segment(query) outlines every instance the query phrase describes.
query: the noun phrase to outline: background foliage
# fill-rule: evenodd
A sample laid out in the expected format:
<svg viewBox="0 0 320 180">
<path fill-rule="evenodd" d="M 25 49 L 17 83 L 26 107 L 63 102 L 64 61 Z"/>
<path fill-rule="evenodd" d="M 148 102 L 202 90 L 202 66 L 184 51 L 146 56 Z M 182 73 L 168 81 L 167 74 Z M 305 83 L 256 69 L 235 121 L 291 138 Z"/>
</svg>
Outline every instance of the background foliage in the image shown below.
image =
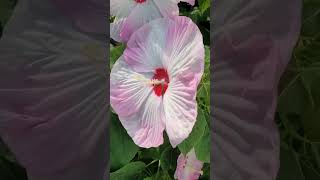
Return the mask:
<svg viewBox="0 0 320 180">
<path fill-rule="evenodd" d="M 276 120 L 281 132 L 281 167 L 278 180 L 320 180 L 320 90 L 320 1 L 316 0 L 304 0 L 303 9 L 302 29 L 300 37 L 292 56 L 292 59 L 288 67 L 286 72 L 283 76 L 280 85 L 277 114 Z"/>
<path fill-rule="evenodd" d="M 276 121 L 279 127 L 281 135 L 281 165 L 278 180 L 320 180 L 320 0 L 304 0 L 303 15 L 303 25 L 299 41 L 293 53 L 292 60 L 285 73 L 280 84 Z M 198 91 L 199 115 L 195 128 L 189 138 L 175 149 L 171 148 L 166 139 L 164 144 L 158 148 L 146 149 L 139 149 L 126 134 L 118 120 L 116 115 L 112 113 L 111 124 L 112 122 L 111 137 L 111 169 L 112 173 L 111 178 L 126 179 L 134 176 L 138 179 L 143 179 L 147 180 L 160 179 L 171 180 L 176 166 L 176 158 L 180 152 L 187 152 L 193 145 L 198 146 L 197 156 L 208 163 L 208 155 L 209 149 L 204 145 L 209 143 L 208 135 L 209 131 L 208 127 L 209 122 L 210 87 L 208 71 L 209 67 L 209 10 L 210 5 L 209 0 L 199 0 L 197 7 L 193 8 L 183 3 L 180 4 L 181 14 L 191 17 L 199 26 L 203 34 L 206 47 L 206 72 Z M 0 179 L 11 180 L 27 180 L 24 169 L 19 165 L 4 144 L 0 140 Z M 14 7 L 16 0 L 0 0 L 0 34 Z M 123 44 L 110 47 L 111 55 L 110 67 L 114 62 L 120 56 L 124 48 Z M 203 179 L 209 179 L 209 164 L 205 165 Z"/>
</svg>

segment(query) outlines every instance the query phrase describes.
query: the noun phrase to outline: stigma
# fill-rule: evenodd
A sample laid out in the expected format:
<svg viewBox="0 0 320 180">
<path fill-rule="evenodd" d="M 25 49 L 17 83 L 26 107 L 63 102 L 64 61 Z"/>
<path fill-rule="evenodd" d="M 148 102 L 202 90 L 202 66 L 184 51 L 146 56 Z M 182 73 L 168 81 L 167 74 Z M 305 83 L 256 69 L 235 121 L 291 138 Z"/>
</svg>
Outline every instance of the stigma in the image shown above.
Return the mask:
<svg viewBox="0 0 320 180">
<path fill-rule="evenodd" d="M 169 76 L 167 70 L 163 68 L 157 68 L 154 72 L 154 74 L 152 80 L 155 83 L 151 84 L 153 85 L 153 89 L 154 93 L 158 96 L 160 96 L 164 95 L 168 87 L 169 81 Z"/>
<path fill-rule="evenodd" d="M 135 2 L 141 4 L 147 1 L 145 0 L 135 0 Z"/>
</svg>

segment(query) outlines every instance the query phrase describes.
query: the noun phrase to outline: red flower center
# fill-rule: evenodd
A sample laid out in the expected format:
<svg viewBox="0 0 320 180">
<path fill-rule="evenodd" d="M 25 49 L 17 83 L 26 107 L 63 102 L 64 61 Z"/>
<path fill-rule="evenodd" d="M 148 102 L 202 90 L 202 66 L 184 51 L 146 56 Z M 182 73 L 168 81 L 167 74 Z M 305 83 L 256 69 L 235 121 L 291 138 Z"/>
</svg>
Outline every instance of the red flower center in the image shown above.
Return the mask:
<svg viewBox="0 0 320 180">
<path fill-rule="evenodd" d="M 163 83 L 157 83 L 153 84 L 153 88 L 154 92 L 157 96 L 162 96 L 166 91 L 168 87 L 169 81 L 169 77 L 166 69 L 162 68 L 157 68 L 155 71 L 155 73 L 152 79 Z"/>
<path fill-rule="evenodd" d="M 147 0 L 134 0 L 138 3 L 143 3 Z"/>
</svg>

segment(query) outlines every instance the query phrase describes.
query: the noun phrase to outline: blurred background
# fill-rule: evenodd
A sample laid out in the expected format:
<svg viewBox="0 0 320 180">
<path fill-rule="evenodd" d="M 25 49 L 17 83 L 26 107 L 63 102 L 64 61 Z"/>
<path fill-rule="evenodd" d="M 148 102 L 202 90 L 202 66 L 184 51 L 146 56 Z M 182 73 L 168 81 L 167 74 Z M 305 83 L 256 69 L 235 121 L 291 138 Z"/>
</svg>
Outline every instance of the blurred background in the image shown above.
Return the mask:
<svg viewBox="0 0 320 180">
<path fill-rule="evenodd" d="M 27 180 L 25 169 L 19 165 L 20 164 L 16 161 L 14 156 L 3 142 L 0 136 L 0 179 L 3 180 Z M 0 39 L 1 37 L 4 26 L 10 17 L 15 6 L 17 2 L 17 0 L 1 0 L 0 3 Z"/>
</svg>

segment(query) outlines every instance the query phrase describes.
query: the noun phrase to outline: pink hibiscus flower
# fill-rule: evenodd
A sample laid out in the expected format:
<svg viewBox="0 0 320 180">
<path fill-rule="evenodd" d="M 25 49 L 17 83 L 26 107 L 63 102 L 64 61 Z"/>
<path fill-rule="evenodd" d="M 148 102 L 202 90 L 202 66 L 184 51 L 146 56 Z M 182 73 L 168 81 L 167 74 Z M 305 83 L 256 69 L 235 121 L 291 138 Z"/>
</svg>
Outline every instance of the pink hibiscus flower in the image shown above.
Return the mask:
<svg viewBox="0 0 320 180">
<path fill-rule="evenodd" d="M 157 18 L 178 16 L 179 12 L 178 3 L 182 1 L 194 5 L 196 0 L 110 0 L 110 10 L 111 16 L 115 16 L 116 18 L 114 22 L 110 24 L 110 34 L 111 38 L 115 40 L 120 42 L 124 41 L 128 41 L 132 33 L 146 23 Z"/>
<path fill-rule="evenodd" d="M 197 26 L 188 17 L 177 16 L 172 18 L 163 18 L 155 20 L 143 26 L 133 34 L 129 41 L 123 56 L 114 64 L 110 77 L 110 91 L 111 95 L 110 99 L 111 105 L 116 113 L 117 113 L 122 124 L 137 145 L 147 148 L 152 147 L 157 147 L 163 143 L 163 131 L 165 130 L 168 135 L 171 144 L 174 148 L 185 139 L 190 133 L 196 121 L 197 114 L 196 91 L 202 75 L 204 66 L 204 48 L 202 35 Z"/>
<path fill-rule="evenodd" d="M 174 178 L 180 180 L 196 180 L 202 175 L 202 171 L 201 170 L 203 166 L 203 162 L 199 161 L 196 157 L 196 155 L 194 150 L 193 148 L 190 152 L 185 155 L 181 154 L 179 156 L 177 162 L 177 168 L 174 175 Z"/>
</svg>

